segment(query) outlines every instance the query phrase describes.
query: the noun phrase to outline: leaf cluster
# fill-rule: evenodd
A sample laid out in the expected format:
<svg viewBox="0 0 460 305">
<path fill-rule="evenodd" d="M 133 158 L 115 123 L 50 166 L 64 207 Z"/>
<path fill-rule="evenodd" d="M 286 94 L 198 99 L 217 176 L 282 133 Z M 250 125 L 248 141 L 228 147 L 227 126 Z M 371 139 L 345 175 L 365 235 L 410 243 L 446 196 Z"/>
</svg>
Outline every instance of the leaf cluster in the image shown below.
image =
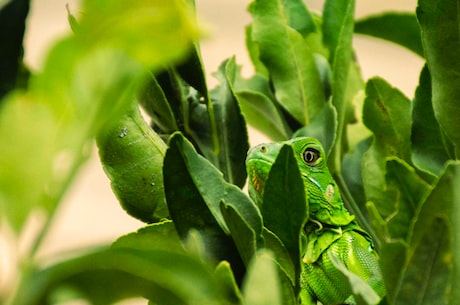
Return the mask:
<svg viewBox="0 0 460 305">
<path fill-rule="evenodd" d="M 354 20 L 355 1 L 326 0 L 322 14 L 311 12 L 302 0 L 255 0 L 247 7 L 254 21 L 246 28 L 246 44 L 255 72 L 249 79 L 241 77 L 234 57 L 224 61 L 215 75 L 220 83 L 216 88 L 208 89 L 197 37 L 198 31 L 190 11 L 193 4 L 180 1 L 83 1 L 84 14 L 79 18 L 69 16 L 74 33 L 54 45 L 42 72 L 30 74 L 20 65 L 6 65 L 20 62 L 23 25 L 29 6 L 14 0 L 1 7 L 0 22 L 13 15 L 16 23 L 9 49 L 2 49 L 0 67 L 6 67 L 1 82 L 0 135 L 0 205 L 1 217 L 17 236 L 23 230 L 28 219 L 38 211 L 46 218 L 26 256 L 16 294 L 3 298 L 7 304 L 48 304 L 83 298 L 95 304 L 110 304 L 129 297 L 143 297 L 153 304 L 298 304 L 301 293 L 300 282 L 303 228 L 308 214 L 303 187 L 291 147 L 284 145 L 270 173 L 263 205 L 259 208 L 241 189 L 246 182 L 245 159 L 248 148 L 247 123 L 276 141 L 304 135 L 319 138 L 328 153 L 329 167 L 341 189 L 346 206 L 374 238 L 388 295 L 382 301 L 375 298 L 367 284 L 336 262 L 360 304 L 454 304 L 459 297 L 458 277 L 460 262 L 458 227 L 460 200 L 457 195 L 460 164 L 456 161 L 460 145 L 458 112 L 460 63 L 457 55 L 460 48 L 458 4 L 445 0 L 419 0 L 415 14 L 390 13 Z M 120 204 L 131 215 L 148 224 L 139 231 L 120 237 L 116 242 L 43 267 L 35 256 L 65 192 L 88 155 L 88 144 L 95 137 L 101 160 Z M 351 45 L 355 34 L 369 35 L 404 46 L 426 60 L 414 97 L 410 99 L 380 77 L 363 80 Z M 2 26 L 0 39 L 6 40 Z"/>
</svg>

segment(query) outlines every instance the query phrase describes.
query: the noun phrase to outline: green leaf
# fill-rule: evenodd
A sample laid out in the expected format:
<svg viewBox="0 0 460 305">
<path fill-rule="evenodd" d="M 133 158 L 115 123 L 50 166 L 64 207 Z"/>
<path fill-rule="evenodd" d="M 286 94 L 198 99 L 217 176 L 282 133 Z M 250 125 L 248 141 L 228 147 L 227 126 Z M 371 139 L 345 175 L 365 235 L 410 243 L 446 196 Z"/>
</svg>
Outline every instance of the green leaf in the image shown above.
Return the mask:
<svg viewBox="0 0 460 305">
<path fill-rule="evenodd" d="M 275 263 L 274 264 L 272 255 L 267 251 L 260 251 L 254 258 L 248 270 L 243 286 L 243 298 L 244 304 L 251 305 L 278 305 L 285 304 L 285 302 L 282 298 L 282 294 Z"/>
<path fill-rule="evenodd" d="M 451 274 L 452 270 L 452 253 L 450 248 L 451 236 L 446 218 L 434 216 L 429 224 L 429 230 L 417 229 L 424 230 L 417 244 L 413 247 L 405 267 L 398 294 L 395 300 L 394 304 L 436 304 L 442 305 L 449 304 L 449 296 L 451 293 L 453 275 Z"/>
<path fill-rule="evenodd" d="M 249 57 L 254 67 L 256 75 L 258 74 L 261 75 L 268 76 L 268 73 L 269 74 L 267 69 L 260 59 L 260 51 L 259 44 L 254 41 L 252 37 L 252 24 L 250 24 L 245 27 L 245 36 L 246 48 L 248 52 Z"/>
<path fill-rule="evenodd" d="M 304 136 L 309 137 L 313 137 L 319 140 L 323 146 L 328 156 L 331 152 L 335 139 L 336 134 L 335 131 L 337 127 L 337 113 L 335 107 L 331 103 L 327 103 L 320 112 L 308 126 L 303 127 L 295 132 L 291 138 Z"/>
<path fill-rule="evenodd" d="M 419 85 L 416 91 L 415 98 L 413 102 L 412 113 L 413 120 L 411 137 L 412 145 L 412 160 L 415 165 L 422 170 L 434 175 L 439 175 L 443 168 L 445 163 L 455 155 L 452 151 L 452 145 L 447 137 L 443 133 L 435 117 L 432 102 L 431 77 L 427 66 L 425 66 L 420 75 Z"/>
<path fill-rule="evenodd" d="M 219 201 L 207 200 L 203 197 L 208 194 L 202 194 L 204 186 L 202 181 L 194 175 L 197 169 L 191 168 L 193 159 L 203 167 L 205 171 L 214 175 L 217 179 L 222 181 L 222 176 L 194 151 L 193 147 L 178 133 L 172 136 L 169 142 L 169 146 L 164 161 L 163 171 L 165 192 L 169 213 L 175 224 L 178 233 L 182 240 L 187 240 L 191 230 L 196 230 L 200 235 L 203 242 L 204 250 L 208 258 L 217 262 L 221 260 L 227 260 L 236 266 L 241 265 L 240 259 L 235 246 L 230 236 L 228 235 L 229 231 L 220 212 L 219 207 L 221 198 L 217 197 Z"/>
<path fill-rule="evenodd" d="M 120 237 L 112 244 L 112 248 L 120 248 L 144 250 L 160 249 L 163 250 L 173 250 L 180 253 L 184 253 L 184 248 L 178 235 L 173 222 L 169 220 L 165 220 L 165 221 L 152 224 L 142 228 L 137 231 Z"/>
<path fill-rule="evenodd" d="M 132 110 L 102 131 L 97 138 L 99 153 L 104 170 L 111 181 L 111 186 L 121 205 L 130 215 L 148 223 L 157 221 L 169 215 L 165 203 L 162 168 L 163 160 L 166 150 L 166 143 L 145 123 L 136 105 Z"/>
<path fill-rule="evenodd" d="M 41 270 L 34 270 L 23 280 L 13 304 L 22 305 L 47 304 L 60 287 L 71 287 L 95 305 L 110 304 L 131 297 L 145 297 L 155 303 L 164 304 L 218 304 L 222 298 L 213 273 L 210 268 L 197 259 L 190 256 L 172 251 L 157 249 L 142 250 L 125 248 L 116 248 L 96 251 L 49 267 Z"/>
<path fill-rule="evenodd" d="M 285 140 L 289 138 L 289 130 L 280 111 L 275 103 L 268 97 L 260 92 L 252 91 L 240 91 L 237 93 L 240 103 L 240 107 L 248 122 L 255 128 L 275 141 Z"/>
<path fill-rule="evenodd" d="M 202 151 L 214 165 L 222 171 L 226 180 L 240 187 L 244 186 L 246 179 L 245 161 L 247 152 L 249 148 L 248 137 L 245 120 L 240 110 L 239 105 L 238 98 L 233 88 L 233 84 L 236 76 L 236 66 L 234 58 L 230 58 L 222 63 L 217 73 L 214 74 L 220 82 L 220 86 L 213 89 L 211 93 L 214 116 L 214 122 L 217 134 L 213 134 L 210 140 L 214 139 L 218 139 L 217 147 L 207 147 L 206 151 L 202 146 Z"/>
<path fill-rule="evenodd" d="M 153 74 L 142 90 L 142 91 L 138 98 L 140 104 L 147 113 L 153 120 L 152 124 L 154 129 L 160 131 L 165 134 L 170 134 L 179 129 L 175 115 L 166 95 L 157 78 Z"/>
<path fill-rule="evenodd" d="M 0 49 L 0 72 L 0 106 L 1 104 L 1 100 L 7 92 L 13 89 L 16 85 L 21 68 L 23 53 L 23 39 L 26 26 L 26 19 L 29 9 L 29 0 L 22 0 L 18 1 L 10 1 L 0 8 L 0 43 L 2 46 Z"/>
<path fill-rule="evenodd" d="M 215 275 L 219 284 L 221 285 L 224 296 L 224 304 L 242 304 L 242 296 L 233 274 L 233 272 L 229 263 L 225 261 L 223 261 L 218 264 L 215 271 Z"/>
<path fill-rule="evenodd" d="M 374 141 L 371 147 L 363 156 L 363 160 L 362 175 L 365 182 L 364 187 L 367 200 L 375 203 L 379 209 L 393 205 L 395 198 L 389 193 L 385 193 L 385 165 L 387 157 L 397 157 L 407 162 L 410 162 L 410 138 L 411 124 L 410 101 L 399 91 L 391 86 L 383 80 L 378 78 L 374 78 L 368 81 L 366 88 L 366 98 L 363 109 L 363 123 L 374 133 Z"/>
<path fill-rule="evenodd" d="M 204 68 L 204 65 L 202 61 L 199 45 L 195 42 L 194 46 L 185 61 L 181 64 L 177 66 L 177 71 L 185 82 L 191 86 L 200 93 L 201 96 L 204 97 L 207 102 L 210 102 L 209 97 Z"/>
<path fill-rule="evenodd" d="M 460 256 L 458 245 L 460 240 L 458 218 L 460 214 L 460 198 L 457 190 L 460 182 L 460 164 L 456 162 L 449 162 L 430 194 L 428 194 L 413 227 L 412 232 L 410 259 L 408 263 L 408 272 L 406 276 L 412 278 L 406 282 L 406 289 L 412 293 L 414 299 L 420 304 L 431 304 L 437 298 L 440 304 L 454 304 L 460 296 L 458 280 Z M 426 272 L 427 277 L 413 272 L 417 269 Z M 398 298 L 407 298 L 401 294 Z M 424 259 L 420 256 L 423 252 Z M 414 289 L 415 285 L 419 288 Z"/>
<path fill-rule="evenodd" d="M 294 265 L 294 261 L 292 259 L 290 254 L 281 240 L 272 232 L 265 227 L 263 233 L 264 234 L 265 248 L 269 250 L 273 253 L 274 258 L 278 265 L 282 273 L 289 279 L 291 286 L 295 286 L 297 279 L 296 270 Z"/>
<path fill-rule="evenodd" d="M 222 214 L 228 227 L 232 237 L 238 249 L 239 253 L 242 258 L 243 262 L 247 265 L 254 255 L 259 247 L 261 247 L 262 240 L 250 226 L 245 220 L 243 216 L 239 214 L 237 210 L 231 205 L 226 205 L 224 202 L 222 205 Z"/>
<path fill-rule="evenodd" d="M 385 13 L 366 17 L 356 21 L 355 26 L 355 33 L 368 35 L 395 43 L 410 50 L 423 58 L 424 54 L 421 38 L 420 28 L 416 17 L 414 13 L 392 12 L 385 12 Z"/>
<path fill-rule="evenodd" d="M 242 274 L 237 270 L 243 266 L 230 235 L 230 231 L 222 214 L 221 202 L 231 206 L 238 214 L 243 216 L 244 220 L 255 233 L 256 237 L 261 235 L 262 229 L 262 222 L 260 214 L 254 203 L 236 186 L 225 182 L 221 173 L 208 161 L 197 153 L 192 146 L 179 132 L 171 137 L 165 158 L 163 170 L 166 197 L 169 211 L 181 238 L 186 239 L 189 229 L 195 229 L 203 235 L 208 253 L 214 253 L 218 259 L 228 259 L 233 267 L 237 278 Z M 212 188 L 209 187 L 209 181 L 212 181 Z"/>
<path fill-rule="evenodd" d="M 300 262 L 301 260 L 300 237 L 308 217 L 308 209 L 304 183 L 301 177 L 299 168 L 291 146 L 285 144 L 281 149 L 271 169 L 264 188 L 263 201 L 261 209 L 265 227 L 276 235 L 281 241 L 289 253 L 294 266 L 297 281 L 295 287 L 299 289 L 299 279 L 301 268 Z"/>
<path fill-rule="evenodd" d="M 252 33 L 253 40 L 259 45 L 260 59 L 267 68 L 274 87 L 277 100 L 300 124 L 307 125 L 318 114 L 324 105 L 325 101 L 323 86 L 321 82 L 312 51 L 300 33 L 292 27 L 289 13 L 293 4 L 299 5 L 297 1 L 287 2 L 279 0 L 274 1 L 256 0 L 249 6 L 249 10 L 253 16 Z"/>
<path fill-rule="evenodd" d="M 332 64 L 332 103 L 335 107 L 337 114 L 337 120 L 336 133 L 334 136 L 336 142 L 329 163 L 332 174 L 341 169 L 342 151 L 342 138 L 346 137 L 345 130 L 346 121 L 349 104 L 353 101 L 347 98 L 347 92 L 348 76 L 353 54 L 352 43 L 354 20 L 354 12 L 355 0 L 343 1 L 334 1 L 330 0 L 325 2 L 323 13 L 323 38 L 325 45 L 329 47 L 330 53 L 330 61 Z"/>
<path fill-rule="evenodd" d="M 256 74 L 248 79 L 237 77 L 234 86 L 240 103 L 240 107 L 248 123 L 255 128 L 275 141 L 287 140 L 292 132 L 287 125 L 283 112 L 275 98 L 271 88 L 270 81 L 267 77 L 261 74 Z"/>
<path fill-rule="evenodd" d="M 425 51 L 425 56 L 431 76 L 432 84 L 432 97 L 434 114 L 441 128 L 452 142 L 455 147 L 456 155 L 459 156 L 460 142 L 460 122 L 454 114 L 459 113 L 460 109 L 459 103 L 457 102 L 460 98 L 460 89 L 458 85 L 460 81 L 460 61 L 458 61 L 458 51 L 460 48 L 460 18 L 459 7 L 457 1 L 433 0 L 419 0 L 417 10 L 417 17 L 419 21 L 422 32 L 422 40 Z"/>
<path fill-rule="evenodd" d="M 372 137 L 368 137 L 356 144 L 352 151 L 344 155 L 344 158 L 342 164 L 342 174 L 345 182 L 350 193 L 362 212 L 366 211 L 365 205 L 366 201 L 364 190 L 364 186 L 362 174 L 362 161 L 364 153 L 368 150 L 372 143 Z M 364 223 L 363 220 L 358 220 L 359 223 Z"/>
<path fill-rule="evenodd" d="M 418 211 L 423 198 L 430 189 L 429 185 L 421 178 L 417 174 L 414 168 L 398 158 L 389 158 L 386 164 L 386 192 L 394 194 L 394 201 L 392 206 L 388 206 L 378 205 L 381 215 L 386 218 L 389 238 L 394 240 L 399 239 L 408 241 L 410 228 L 412 222 L 416 217 Z"/>
</svg>

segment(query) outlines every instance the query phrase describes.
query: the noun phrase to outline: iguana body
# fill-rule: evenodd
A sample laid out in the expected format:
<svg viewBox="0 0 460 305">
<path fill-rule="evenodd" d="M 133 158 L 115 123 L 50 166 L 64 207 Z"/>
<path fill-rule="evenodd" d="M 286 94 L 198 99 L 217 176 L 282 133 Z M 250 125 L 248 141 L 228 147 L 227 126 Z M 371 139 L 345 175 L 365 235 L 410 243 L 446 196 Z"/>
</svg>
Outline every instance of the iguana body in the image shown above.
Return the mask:
<svg viewBox="0 0 460 305">
<path fill-rule="evenodd" d="M 373 250 L 371 238 L 356 222 L 354 216 L 350 215 L 344 206 L 339 190 L 328 169 L 326 155 L 319 141 L 313 138 L 297 138 L 285 142 L 262 144 L 251 149 L 246 162 L 249 180 L 248 190 L 251 197 L 259 205 L 263 204 L 263 188 L 271 167 L 284 143 L 288 143 L 293 148 L 305 186 L 307 201 L 309 208 L 309 217 L 305 227 L 306 243 L 303 259 L 304 264 L 301 278 L 302 288 L 302 304 L 316 304 L 318 300 L 324 305 L 347 304 L 355 304 L 352 294 L 346 279 L 331 261 L 331 254 L 337 258 L 351 271 L 370 284 L 379 296 L 383 297 L 385 292 L 377 259 L 377 253 Z"/>
</svg>

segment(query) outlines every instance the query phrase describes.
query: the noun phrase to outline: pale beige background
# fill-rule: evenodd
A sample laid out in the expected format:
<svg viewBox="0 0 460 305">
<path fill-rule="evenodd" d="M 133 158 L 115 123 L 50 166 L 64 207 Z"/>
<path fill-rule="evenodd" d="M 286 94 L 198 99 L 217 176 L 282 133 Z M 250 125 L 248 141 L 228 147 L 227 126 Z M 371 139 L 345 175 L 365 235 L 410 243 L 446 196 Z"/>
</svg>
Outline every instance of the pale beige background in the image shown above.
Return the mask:
<svg viewBox="0 0 460 305">
<path fill-rule="evenodd" d="M 118 204 L 110 189 L 109 183 L 102 170 L 98 160 L 96 149 L 94 155 L 84 167 L 67 195 L 54 224 L 41 252 L 43 256 L 53 256 L 61 252 L 84 246 L 113 241 L 116 237 L 137 229 L 144 225 L 125 214 Z M 243 65 L 243 73 L 247 75 L 252 71 L 246 53 L 244 43 L 244 26 L 250 22 L 250 17 L 246 10 L 249 0 L 196 0 L 199 15 L 211 29 L 210 36 L 201 43 L 204 62 L 209 74 L 216 70 L 221 61 L 235 54 L 238 63 Z M 377 40 L 356 36 L 354 43 L 363 74 L 366 79 L 375 75 L 381 76 L 412 98 L 419 72 L 423 63 L 421 58 L 397 46 Z M 25 44 L 26 48 L 26 62 L 35 69 L 39 69 L 44 55 L 50 44 L 55 38 L 69 31 L 67 20 L 65 5 L 69 4 L 71 9 L 77 10 L 77 0 L 34 0 L 32 4 Z M 358 17 L 387 10 L 402 11 L 415 11 L 416 0 L 357 0 L 356 14 Z M 305 1 L 311 9 L 321 10 L 323 1 Z M 251 143 L 255 144 L 264 140 L 258 133 L 251 132 Z M 211 85 L 216 83 L 209 75 L 208 80 Z"/>
</svg>

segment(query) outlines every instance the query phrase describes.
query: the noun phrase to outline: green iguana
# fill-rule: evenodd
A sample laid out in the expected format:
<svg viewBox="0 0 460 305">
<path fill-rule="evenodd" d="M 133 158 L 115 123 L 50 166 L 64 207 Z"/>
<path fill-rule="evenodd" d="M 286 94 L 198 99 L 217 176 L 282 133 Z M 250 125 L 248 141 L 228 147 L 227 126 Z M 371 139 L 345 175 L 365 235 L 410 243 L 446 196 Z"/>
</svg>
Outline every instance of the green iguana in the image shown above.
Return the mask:
<svg viewBox="0 0 460 305">
<path fill-rule="evenodd" d="M 296 138 L 288 141 L 258 145 L 249 151 L 246 163 L 249 180 L 248 190 L 251 197 L 258 205 L 262 204 L 264 185 L 270 170 L 281 148 L 285 143 L 290 145 L 293 149 L 305 187 L 309 214 L 305 227 L 306 245 L 303 251 L 303 268 L 301 276 L 301 296 L 302 304 L 317 304 L 318 300 L 324 305 L 347 304 L 356 304 L 349 286 L 341 272 L 336 268 L 331 260 L 333 255 L 352 272 L 368 283 L 381 298 L 385 295 L 385 291 L 378 263 L 378 256 L 373 248 L 371 238 L 357 223 L 354 216 L 350 215 L 344 206 L 339 190 L 328 169 L 325 151 L 319 141 L 313 138 Z"/>
</svg>

